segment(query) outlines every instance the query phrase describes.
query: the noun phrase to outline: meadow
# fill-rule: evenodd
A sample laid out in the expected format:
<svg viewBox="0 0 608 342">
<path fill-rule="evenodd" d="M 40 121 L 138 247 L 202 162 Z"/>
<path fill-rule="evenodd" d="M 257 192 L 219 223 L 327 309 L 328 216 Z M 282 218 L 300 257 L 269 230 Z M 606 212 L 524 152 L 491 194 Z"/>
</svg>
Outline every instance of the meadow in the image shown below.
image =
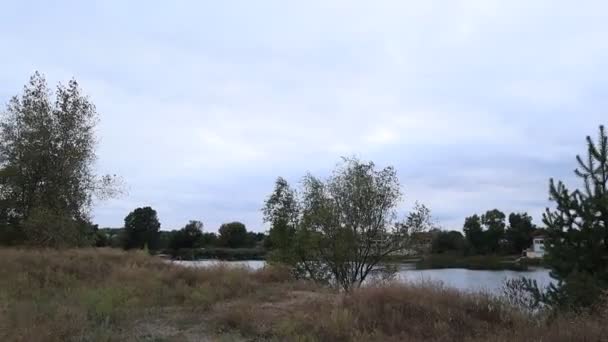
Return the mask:
<svg viewBox="0 0 608 342">
<path fill-rule="evenodd" d="M 582 312 L 561 315 L 549 314 L 530 314 L 516 308 L 499 298 L 484 294 L 463 293 L 435 284 L 411 284 L 379 283 L 347 293 L 307 282 L 293 279 L 287 269 L 275 266 L 256 271 L 222 266 L 198 269 L 177 266 L 143 252 L 126 252 L 109 248 L 62 250 L 20 249 L 0 249 L 0 341 L 373 341 L 603 341 L 608 331 L 604 323 L 608 317 L 606 306 L 595 311 L 593 315 Z"/>
</svg>

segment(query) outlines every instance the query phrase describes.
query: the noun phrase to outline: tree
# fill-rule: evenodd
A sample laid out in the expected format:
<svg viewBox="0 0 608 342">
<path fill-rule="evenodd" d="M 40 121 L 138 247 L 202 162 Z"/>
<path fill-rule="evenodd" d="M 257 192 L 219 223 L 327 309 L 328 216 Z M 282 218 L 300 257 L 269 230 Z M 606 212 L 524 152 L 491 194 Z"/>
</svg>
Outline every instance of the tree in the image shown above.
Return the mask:
<svg viewBox="0 0 608 342">
<path fill-rule="evenodd" d="M 27 219 L 22 222 L 21 228 L 26 238 L 28 244 L 35 246 L 42 247 L 64 248 L 65 247 L 80 247 L 93 245 L 95 241 L 95 233 L 90 225 L 85 222 L 81 222 L 71 219 L 67 216 L 59 214 L 55 211 L 46 208 L 36 207 L 31 210 Z"/>
<path fill-rule="evenodd" d="M 171 236 L 169 243 L 169 249 L 176 250 L 184 248 L 191 248 L 200 247 L 202 242 L 203 232 L 203 223 L 195 220 L 191 220 L 186 226 L 179 230 L 174 232 Z"/>
<path fill-rule="evenodd" d="M 151 249 L 155 249 L 158 247 L 159 233 L 161 225 L 158 219 L 156 211 L 150 207 L 145 207 L 141 208 L 137 208 L 125 217 L 125 241 L 124 245 L 125 249 L 142 249 L 146 247 Z"/>
<path fill-rule="evenodd" d="M 418 255 L 428 253 L 432 247 L 432 242 L 435 236 L 440 230 L 433 221 L 430 209 L 423 204 L 415 202 L 413 209 L 408 214 L 404 223 L 397 223 L 398 227 L 403 227 L 413 232 L 412 234 L 407 234 L 403 237 L 409 241 L 409 249 Z"/>
<path fill-rule="evenodd" d="M 247 234 L 247 238 L 246 247 L 250 247 L 251 248 L 255 247 L 259 245 L 263 245 L 265 240 L 266 236 L 264 233 L 258 232 L 259 233 L 253 232 L 248 232 Z"/>
<path fill-rule="evenodd" d="M 269 260 L 290 264 L 300 259 L 295 253 L 294 246 L 294 240 L 299 214 L 299 210 L 297 206 L 295 191 L 291 189 L 287 181 L 280 176 L 276 181 L 274 190 L 265 202 L 263 210 L 264 223 L 265 222 L 270 224 L 267 247 L 271 249 Z"/>
<path fill-rule="evenodd" d="M 265 214 L 266 222 L 278 222 L 289 228 L 290 241 L 296 257 L 295 267 L 303 268 L 303 274 L 318 281 L 328 279 L 324 276 L 329 274 L 334 283 L 347 291 L 354 286 L 360 286 L 384 258 L 391 253 L 407 247 L 412 233 L 422 226 L 424 212 L 410 215 L 411 219 L 403 223 L 396 222 L 396 208 L 401 196 L 400 186 L 394 169 L 390 166 L 377 171 L 373 162 L 364 163 L 354 158 L 344 158 L 342 163 L 325 182 L 309 174 L 303 178 L 301 196 L 295 196 L 295 192 L 277 191 L 288 187 L 278 182 L 274 192 L 266 203 Z"/>
<path fill-rule="evenodd" d="M 558 280 L 557 285 L 550 286 L 543 300 L 555 306 L 568 308 L 590 306 L 596 303 L 602 294 L 608 287 L 608 139 L 604 127 L 600 125 L 598 141 L 593 141 L 592 137 L 587 136 L 587 155 L 585 159 L 577 155 L 578 167 L 574 172 L 583 182 L 583 188 L 570 191 L 562 181 L 550 180 L 550 198 L 556 205 L 554 211 L 548 208 L 543 216 L 543 221 L 547 227 L 548 237 L 546 241 L 547 262 L 551 269 L 551 276 Z"/>
<path fill-rule="evenodd" d="M 216 234 L 211 232 L 203 232 L 200 242 L 201 247 L 217 247 L 218 245 L 218 238 Z"/>
<path fill-rule="evenodd" d="M 441 253 L 457 251 L 461 252 L 464 251 L 465 245 L 465 240 L 463 235 L 458 231 L 439 231 L 435 236 L 433 240 L 431 249 L 432 253 L 436 253 L 441 254 Z"/>
<path fill-rule="evenodd" d="M 484 233 L 485 247 L 485 251 L 492 253 L 497 253 L 500 248 L 500 242 L 504 235 L 505 227 L 505 219 L 506 217 L 504 213 L 497 209 L 489 210 L 481 217 L 481 222 L 486 228 Z"/>
<path fill-rule="evenodd" d="M 103 198 L 116 194 L 115 179 L 110 176 L 99 177 L 94 173 L 95 151 L 95 125 L 97 121 L 97 113 L 93 104 L 83 95 L 76 81 L 72 79 L 66 86 L 59 84 L 56 89 L 54 103 L 44 77 L 36 72 L 25 87 L 22 95 L 13 97 L 10 101 L 0 123 L 0 200 L 4 207 L 2 215 L 6 225 L 28 232 L 22 236 L 35 244 L 48 243 L 54 246 L 78 244 L 84 241 L 82 237 L 74 238 L 74 234 L 86 236 L 90 210 L 94 197 Z M 39 225 L 43 217 L 51 218 L 54 223 L 47 225 Z"/>
<path fill-rule="evenodd" d="M 463 230 L 465 234 L 466 239 L 471 247 L 475 253 L 482 253 L 485 249 L 484 233 L 481 222 L 481 218 L 477 214 L 466 218 L 463 226 Z"/>
<path fill-rule="evenodd" d="M 246 228 L 244 224 L 240 222 L 229 222 L 221 225 L 219 229 L 219 238 L 218 236 L 219 244 L 222 246 L 230 248 L 240 248 L 247 247 L 248 236 Z"/>
<path fill-rule="evenodd" d="M 511 252 L 516 253 L 520 253 L 525 249 L 531 246 L 533 233 L 536 229 L 535 225 L 532 222 L 532 218 L 526 213 L 511 213 L 508 219 L 509 225 L 505 233 L 505 236 L 509 244 Z"/>
</svg>

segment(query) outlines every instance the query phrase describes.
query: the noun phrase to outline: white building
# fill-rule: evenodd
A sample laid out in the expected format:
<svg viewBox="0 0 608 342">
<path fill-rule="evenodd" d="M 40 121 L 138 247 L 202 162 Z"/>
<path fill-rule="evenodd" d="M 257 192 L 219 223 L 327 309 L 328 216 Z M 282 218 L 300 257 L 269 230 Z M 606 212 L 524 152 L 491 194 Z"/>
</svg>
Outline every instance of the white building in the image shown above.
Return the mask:
<svg viewBox="0 0 608 342">
<path fill-rule="evenodd" d="M 523 252 L 523 256 L 529 258 L 543 258 L 545 253 L 545 236 L 537 236 L 533 238 L 533 243 L 531 247 L 527 249 Z"/>
</svg>

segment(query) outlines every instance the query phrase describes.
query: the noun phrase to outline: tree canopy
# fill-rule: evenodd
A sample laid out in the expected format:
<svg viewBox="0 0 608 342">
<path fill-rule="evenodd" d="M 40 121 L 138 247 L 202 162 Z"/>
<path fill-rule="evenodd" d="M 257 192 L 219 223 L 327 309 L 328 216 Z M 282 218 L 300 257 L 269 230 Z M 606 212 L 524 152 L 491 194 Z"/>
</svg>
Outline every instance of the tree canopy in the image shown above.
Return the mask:
<svg viewBox="0 0 608 342">
<path fill-rule="evenodd" d="M 169 245 L 169 249 L 175 250 L 185 248 L 190 248 L 201 247 L 202 243 L 203 233 L 203 224 L 201 221 L 191 220 L 188 224 L 178 231 L 174 231 L 170 238 Z"/>
<path fill-rule="evenodd" d="M 141 249 L 146 247 L 152 249 L 158 248 L 159 233 L 161 226 L 155 210 L 148 206 L 146 207 L 137 208 L 126 216 L 124 222 L 125 234 L 124 249 Z"/>
<path fill-rule="evenodd" d="M 220 245 L 224 247 L 235 248 L 239 248 L 248 247 L 249 243 L 249 236 L 246 227 L 243 223 L 234 221 L 236 222 L 225 223 L 221 225 L 218 231 L 219 232 L 218 241 Z"/>
<path fill-rule="evenodd" d="M 510 253 L 520 253 L 531 246 L 533 235 L 537 228 L 532 222 L 532 217 L 525 213 L 511 213 L 508 218 L 509 226 L 505 232 L 505 236 L 509 244 Z"/>
<path fill-rule="evenodd" d="M 592 306 L 608 287 L 608 139 L 604 127 L 600 126 L 597 141 L 587 136 L 587 156 L 577 156 L 578 166 L 575 171 L 575 175 L 582 180 L 582 187 L 570 191 L 563 182 L 550 179 L 550 199 L 556 204 L 555 209 L 547 209 L 543 217 L 543 221 L 547 227 L 548 238 L 546 243 L 547 261 L 551 268 L 551 275 L 558 280 L 558 285 L 550 287 L 545 300 L 559 307 Z"/>
<path fill-rule="evenodd" d="M 96 176 L 93 167 L 96 157 L 95 127 L 98 117 L 95 107 L 83 93 L 74 79 L 66 85 L 60 84 L 55 89 L 55 101 L 51 99 L 52 94 L 43 75 L 36 72 L 24 88 L 23 95 L 12 97 L 0 122 L 0 199 L 2 209 L 0 213 L 0 227 L 10 227 L 21 232 L 21 237 L 34 244 L 47 246 L 70 245 L 79 245 L 87 233 L 89 214 L 94 197 L 103 198 L 116 194 L 115 180 L 113 176 Z M 40 225 L 46 220 L 49 225 Z"/>
<path fill-rule="evenodd" d="M 424 228 L 429 213 L 424 206 L 419 206 L 420 212 L 412 213 L 407 220 L 398 222 L 396 209 L 402 194 L 394 168 L 388 167 L 378 170 L 373 162 L 362 162 L 354 158 L 345 158 L 326 181 L 308 174 L 303 178 L 301 191 L 298 196 L 283 179 L 279 178 L 263 209 L 266 222 L 271 223 L 270 235 L 279 240 L 275 246 L 286 249 L 280 254 L 288 256 L 284 261 L 291 262 L 296 270 L 300 269 L 302 274 L 318 281 L 326 280 L 328 274 L 334 283 L 347 291 L 354 286 L 360 286 L 367 277 L 386 256 L 407 247 L 412 232 Z"/>
</svg>

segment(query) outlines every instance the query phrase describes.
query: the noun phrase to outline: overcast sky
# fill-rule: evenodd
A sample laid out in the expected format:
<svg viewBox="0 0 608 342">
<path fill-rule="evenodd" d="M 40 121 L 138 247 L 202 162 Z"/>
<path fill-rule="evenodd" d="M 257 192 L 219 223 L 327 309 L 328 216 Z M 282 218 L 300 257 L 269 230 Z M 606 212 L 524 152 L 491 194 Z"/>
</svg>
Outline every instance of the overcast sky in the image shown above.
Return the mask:
<svg viewBox="0 0 608 342">
<path fill-rule="evenodd" d="M 278 175 L 296 184 L 307 171 L 325 177 L 344 154 L 396 167 L 405 194 L 402 213 L 417 199 L 427 205 L 444 228 L 460 229 L 465 216 L 491 209 L 530 212 L 540 224 L 540 213 L 548 203 L 548 179 L 555 176 L 574 186 L 575 155 L 585 151 L 585 135 L 596 135 L 598 124 L 608 124 L 608 1 L 505 0 L 449 1 L 346 1 L 318 0 L 296 1 L 21 1 L 3 1 L 0 7 L 0 104 L 4 107 L 11 96 L 17 95 L 35 69 L 44 73 L 51 85 L 75 77 L 95 104 L 100 115 L 97 169 L 103 173 L 116 173 L 125 180 L 127 195 L 95 205 L 94 220 L 102 226 L 120 227 L 129 210 L 148 204 L 157 210 L 164 230 L 182 227 L 190 218 L 202 220 L 207 231 L 215 231 L 222 222 L 240 220 L 253 230 L 264 230 L 260 210 Z"/>
</svg>

